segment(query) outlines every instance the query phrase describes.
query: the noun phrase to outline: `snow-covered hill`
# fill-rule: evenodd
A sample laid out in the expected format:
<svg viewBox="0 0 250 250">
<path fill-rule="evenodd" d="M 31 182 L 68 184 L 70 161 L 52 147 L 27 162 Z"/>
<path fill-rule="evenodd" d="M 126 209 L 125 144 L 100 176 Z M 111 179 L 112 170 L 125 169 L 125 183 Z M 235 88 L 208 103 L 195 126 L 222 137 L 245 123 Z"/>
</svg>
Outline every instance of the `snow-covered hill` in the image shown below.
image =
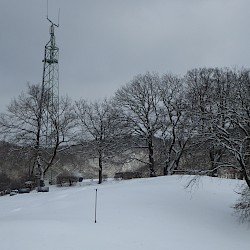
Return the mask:
<svg viewBox="0 0 250 250">
<path fill-rule="evenodd" d="M 250 229 L 245 224 L 239 224 L 233 213 L 231 206 L 239 196 L 233 191 L 238 190 L 240 182 L 236 181 L 204 177 L 198 189 L 189 192 L 183 187 L 187 182 L 187 177 L 180 178 L 175 176 L 163 177 L 106 183 L 102 185 L 93 184 L 64 188 L 52 187 L 49 193 L 32 193 L 13 196 L 0 197 L 0 250 L 80 250 L 84 249 L 93 250 L 141 250 L 202 250 L 236 250 L 250 249 Z M 97 223 L 94 223 L 95 192 L 98 188 Z"/>
</svg>

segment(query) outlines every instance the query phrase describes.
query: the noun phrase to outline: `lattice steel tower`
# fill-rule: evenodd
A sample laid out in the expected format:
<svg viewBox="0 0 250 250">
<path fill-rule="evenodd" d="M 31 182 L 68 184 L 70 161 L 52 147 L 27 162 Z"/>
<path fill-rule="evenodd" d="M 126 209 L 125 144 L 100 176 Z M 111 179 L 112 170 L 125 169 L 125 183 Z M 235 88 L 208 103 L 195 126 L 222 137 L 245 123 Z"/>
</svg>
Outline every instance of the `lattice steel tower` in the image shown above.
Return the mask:
<svg viewBox="0 0 250 250">
<path fill-rule="evenodd" d="M 47 20 L 51 23 L 49 33 L 50 31 L 50 38 L 49 42 L 45 45 L 45 50 L 43 62 L 44 63 L 43 68 L 43 76 L 42 87 L 44 94 L 44 100 L 47 107 L 48 111 L 51 114 L 56 114 L 58 113 L 59 103 L 59 67 L 58 63 L 59 59 L 59 49 L 56 44 L 55 33 L 54 34 L 55 27 L 59 27 L 59 24 L 57 24 L 53 23 L 47 16 Z"/>
</svg>

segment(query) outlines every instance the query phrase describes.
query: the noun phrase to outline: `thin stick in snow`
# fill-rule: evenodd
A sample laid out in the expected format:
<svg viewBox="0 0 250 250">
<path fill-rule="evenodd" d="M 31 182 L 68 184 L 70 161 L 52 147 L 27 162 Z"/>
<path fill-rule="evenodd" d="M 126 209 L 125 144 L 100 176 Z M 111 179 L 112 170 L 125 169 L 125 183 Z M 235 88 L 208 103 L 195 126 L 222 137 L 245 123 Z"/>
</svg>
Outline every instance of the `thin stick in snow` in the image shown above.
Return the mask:
<svg viewBox="0 0 250 250">
<path fill-rule="evenodd" d="M 96 188 L 95 202 L 95 223 L 98 221 L 96 220 L 97 218 L 97 190 Z"/>
</svg>

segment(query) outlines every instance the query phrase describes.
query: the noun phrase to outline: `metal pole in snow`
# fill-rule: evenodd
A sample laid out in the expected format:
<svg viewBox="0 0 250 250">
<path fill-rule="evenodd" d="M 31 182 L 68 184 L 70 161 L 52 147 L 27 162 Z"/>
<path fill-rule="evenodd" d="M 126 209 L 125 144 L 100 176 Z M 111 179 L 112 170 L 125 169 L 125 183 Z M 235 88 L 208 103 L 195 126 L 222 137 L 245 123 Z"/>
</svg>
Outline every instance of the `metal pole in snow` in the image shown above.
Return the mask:
<svg viewBox="0 0 250 250">
<path fill-rule="evenodd" d="M 96 188 L 95 202 L 95 224 L 97 222 L 96 217 L 97 219 L 97 190 Z"/>
</svg>

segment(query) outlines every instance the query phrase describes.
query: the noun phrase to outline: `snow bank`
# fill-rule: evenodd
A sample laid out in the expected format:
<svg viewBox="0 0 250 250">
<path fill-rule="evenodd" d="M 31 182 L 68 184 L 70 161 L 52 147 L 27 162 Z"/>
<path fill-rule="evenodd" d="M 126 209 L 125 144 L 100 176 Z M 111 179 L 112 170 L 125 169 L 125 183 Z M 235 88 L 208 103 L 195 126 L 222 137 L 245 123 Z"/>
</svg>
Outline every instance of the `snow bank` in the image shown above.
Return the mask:
<svg viewBox="0 0 250 250">
<path fill-rule="evenodd" d="M 233 191 L 239 187 L 240 181 L 226 180 L 204 177 L 199 188 L 189 192 L 183 188 L 187 181 L 186 177 L 182 178 L 173 176 L 169 177 L 163 177 L 107 183 L 100 185 L 95 184 L 86 186 L 78 186 L 66 188 L 50 188 L 50 193 L 40 193 L 32 192 L 28 194 L 0 197 L 0 244 L 2 250 L 79 250 L 84 249 L 125 250 L 181 250 L 185 249 L 200 250 L 222 250 L 249 249 L 250 243 L 250 231 L 246 225 L 238 223 L 237 218 L 233 216 L 233 211 L 231 207 L 237 198 L 237 194 Z M 97 223 L 94 223 L 95 188 L 98 188 Z"/>
</svg>

